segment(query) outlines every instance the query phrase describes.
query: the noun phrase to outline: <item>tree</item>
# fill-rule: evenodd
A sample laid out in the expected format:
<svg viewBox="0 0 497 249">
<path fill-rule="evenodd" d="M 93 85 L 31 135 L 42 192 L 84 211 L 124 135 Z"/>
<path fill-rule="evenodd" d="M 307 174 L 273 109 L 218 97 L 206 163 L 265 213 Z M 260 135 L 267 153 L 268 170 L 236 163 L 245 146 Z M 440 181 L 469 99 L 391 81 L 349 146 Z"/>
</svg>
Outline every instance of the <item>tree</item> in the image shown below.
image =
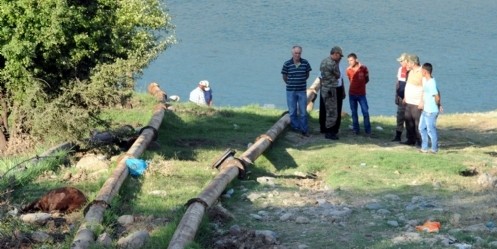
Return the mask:
<svg viewBox="0 0 497 249">
<path fill-rule="evenodd" d="M 55 135 L 61 138 L 75 141 L 85 136 L 90 128 L 103 122 L 97 117 L 102 107 L 123 103 L 132 96 L 136 76 L 160 53 L 175 42 L 173 25 L 164 5 L 158 0 L 3 0 L 0 4 L 0 152 L 2 148 L 2 141 L 27 136 L 43 139 Z"/>
</svg>

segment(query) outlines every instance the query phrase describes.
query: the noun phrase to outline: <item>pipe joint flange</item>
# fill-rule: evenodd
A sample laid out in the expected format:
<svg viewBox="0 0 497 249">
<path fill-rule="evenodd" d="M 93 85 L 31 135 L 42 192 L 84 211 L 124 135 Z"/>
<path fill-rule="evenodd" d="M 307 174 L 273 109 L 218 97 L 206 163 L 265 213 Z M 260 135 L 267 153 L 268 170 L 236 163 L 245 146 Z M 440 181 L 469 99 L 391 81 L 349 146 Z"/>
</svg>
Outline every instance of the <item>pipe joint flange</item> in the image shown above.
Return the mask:
<svg viewBox="0 0 497 249">
<path fill-rule="evenodd" d="M 157 129 L 151 126 L 146 126 L 142 128 L 141 128 L 139 132 L 139 135 L 141 135 L 143 131 L 145 131 L 146 129 L 150 129 L 154 132 L 153 133 L 152 141 L 156 141 L 158 137 L 158 133 Z"/>
<path fill-rule="evenodd" d="M 83 214 L 86 215 L 86 214 L 93 205 L 97 205 L 101 206 L 105 209 L 107 209 L 111 207 L 111 205 L 107 202 L 103 200 L 98 200 L 96 199 L 91 202 L 87 204 L 83 211 Z"/>
<path fill-rule="evenodd" d="M 256 138 L 255 142 L 256 142 L 261 139 L 265 139 L 272 143 L 273 143 L 273 139 L 268 135 L 266 134 L 262 134 Z"/>
<path fill-rule="evenodd" d="M 230 149 L 232 148 L 229 148 L 225 150 L 223 154 L 214 161 L 211 167 L 220 170 L 219 168 L 225 160 L 229 158 L 234 156 L 236 152 L 237 151 Z"/>
<path fill-rule="evenodd" d="M 203 199 L 196 197 L 198 198 L 193 198 L 187 201 L 188 202 L 184 205 L 188 207 L 189 206 L 194 203 L 199 203 L 203 205 L 206 210 L 209 206 L 206 201 L 203 200 Z"/>
<path fill-rule="evenodd" d="M 234 158 L 235 161 L 236 159 L 239 163 L 240 164 L 236 164 L 239 169 L 238 179 L 240 179 L 241 180 L 246 178 L 246 170 L 249 164 L 251 164 L 242 159 L 238 158 Z"/>
</svg>

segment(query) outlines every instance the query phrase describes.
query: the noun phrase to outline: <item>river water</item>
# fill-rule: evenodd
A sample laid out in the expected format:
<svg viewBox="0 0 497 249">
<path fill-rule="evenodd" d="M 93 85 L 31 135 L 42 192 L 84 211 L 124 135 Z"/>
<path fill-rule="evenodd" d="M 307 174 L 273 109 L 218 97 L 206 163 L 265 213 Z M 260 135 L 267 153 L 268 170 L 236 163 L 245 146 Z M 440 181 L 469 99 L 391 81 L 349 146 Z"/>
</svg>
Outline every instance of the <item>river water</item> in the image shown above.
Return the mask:
<svg viewBox="0 0 497 249">
<path fill-rule="evenodd" d="M 328 55 L 332 45 L 342 46 L 345 55 L 354 51 L 362 63 L 369 67 L 370 81 L 367 88 L 367 96 L 371 115 L 394 115 L 396 110 L 394 103 L 394 86 L 399 65 L 396 59 L 402 52 L 416 53 L 422 62 L 431 62 L 434 67 L 434 74 L 441 92 L 445 113 L 478 112 L 496 110 L 497 104 L 494 97 L 497 93 L 496 71 L 497 55 L 497 1 L 491 0 L 468 1 L 462 0 L 427 0 L 409 1 L 387 0 L 378 1 L 358 0 L 339 1 L 321 0 L 294 1 L 290 0 L 269 1 L 265 0 L 211 0 L 207 1 L 171 0 L 165 2 L 176 26 L 176 35 L 179 43 L 169 48 L 146 68 L 136 87 L 138 91 L 144 91 L 149 83 L 155 81 L 170 95 L 179 95 L 182 101 L 187 101 L 189 93 L 203 79 L 209 80 L 213 91 L 215 106 L 242 106 L 252 104 L 286 109 L 285 88 L 280 72 L 283 62 L 291 58 L 290 48 L 297 43 L 303 47 L 302 57 L 309 61 L 313 69 L 308 84 L 319 74 L 319 62 Z M 347 99 L 344 105 L 344 111 L 350 111 Z M 345 56 L 341 63 L 347 65 Z"/>
</svg>

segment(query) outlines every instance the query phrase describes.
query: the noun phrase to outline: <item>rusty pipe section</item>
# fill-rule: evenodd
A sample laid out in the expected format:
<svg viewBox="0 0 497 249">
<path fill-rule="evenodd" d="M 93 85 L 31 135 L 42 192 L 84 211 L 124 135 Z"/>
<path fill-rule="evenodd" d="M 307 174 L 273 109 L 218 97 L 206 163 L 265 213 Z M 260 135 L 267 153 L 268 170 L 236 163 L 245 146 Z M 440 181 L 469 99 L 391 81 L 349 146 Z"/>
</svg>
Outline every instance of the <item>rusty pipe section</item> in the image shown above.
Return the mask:
<svg viewBox="0 0 497 249">
<path fill-rule="evenodd" d="M 108 208 L 112 199 L 118 192 L 122 184 L 127 177 L 129 172 L 125 162 L 129 158 L 138 157 L 144 152 L 151 141 L 157 137 L 157 132 L 162 122 L 164 116 L 165 108 L 164 104 L 159 104 L 153 108 L 155 109 L 153 115 L 147 126 L 145 126 L 139 136 L 130 148 L 118 161 L 118 165 L 111 175 L 106 181 L 100 190 L 95 200 L 90 203 L 83 222 L 80 226 L 71 245 L 71 249 L 84 249 L 89 247 L 95 240 L 95 235 L 93 231 L 101 225 L 103 218 L 104 211 Z M 162 91 L 156 89 L 157 84 L 155 83 L 153 95 Z"/>
<path fill-rule="evenodd" d="M 212 205 L 219 197 L 230 182 L 236 177 L 240 175 L 240 171 L 244 169 L 246 165 L 252 164 L 271 144 L 280 135 L 290 122 L 289 114 L 285 114 L 264 134 L 258 137 L 255 143 L 244 152 L 239 159 L 231 157 L 224 161 L 219 168 L 222 170 L 219 173 L 201 193 L 195 198 L 187 202 L 188 207 L 177 228 L 169 244 L 168 249 L 181 249 L 185 248 L 187 244 L 193 241 L 206 209 Z M 308 104 L 313 103 L 319 90 L 320 82 L 317 78 L 307 91 Z"/>
</svg>

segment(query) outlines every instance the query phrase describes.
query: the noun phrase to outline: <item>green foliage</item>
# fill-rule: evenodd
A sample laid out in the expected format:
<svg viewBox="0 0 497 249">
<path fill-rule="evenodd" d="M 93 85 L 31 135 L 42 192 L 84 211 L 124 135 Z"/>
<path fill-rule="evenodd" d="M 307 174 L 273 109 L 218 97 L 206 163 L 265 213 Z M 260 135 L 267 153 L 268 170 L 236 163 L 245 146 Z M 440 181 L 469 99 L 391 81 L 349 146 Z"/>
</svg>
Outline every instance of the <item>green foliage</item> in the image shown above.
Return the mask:
<svg viewBox="0 0 497 249">
<path fill-rule="evenodd" d="M 103 123 L 98 117 L 101 107 L 125 103 L 133 95 L 134 79 L 148 63 L 175 41 L 173 32 L 174 27 L 166 10 L 159 0 L 101 0 L 91 1 L 69 0 L 5 0 L 0 3 L 0 93 L 4 93 L 9 103 L 9 111 L 16 130 L 9 134 L 26 133 L 40 137 L 53 135 L 72 140 L 81 139 L 91 127 Z"/>
<path fill-rule="evenodd" d="M 63 162 L 63 161 L 66 156 L 67 152 L 60 152 L 55 155 L 46 157 L 41 157 L 38 161 L 34 161 L 35 158 L 31 158 L 24 160 L 19 160 L 15 159 L 9 160 L 4 160 L 0 161 L 0 191 L 11 189 L 28 184 L 35 179 L 44 172 L 52 170 L 56 170 Z"/>
</svg>

